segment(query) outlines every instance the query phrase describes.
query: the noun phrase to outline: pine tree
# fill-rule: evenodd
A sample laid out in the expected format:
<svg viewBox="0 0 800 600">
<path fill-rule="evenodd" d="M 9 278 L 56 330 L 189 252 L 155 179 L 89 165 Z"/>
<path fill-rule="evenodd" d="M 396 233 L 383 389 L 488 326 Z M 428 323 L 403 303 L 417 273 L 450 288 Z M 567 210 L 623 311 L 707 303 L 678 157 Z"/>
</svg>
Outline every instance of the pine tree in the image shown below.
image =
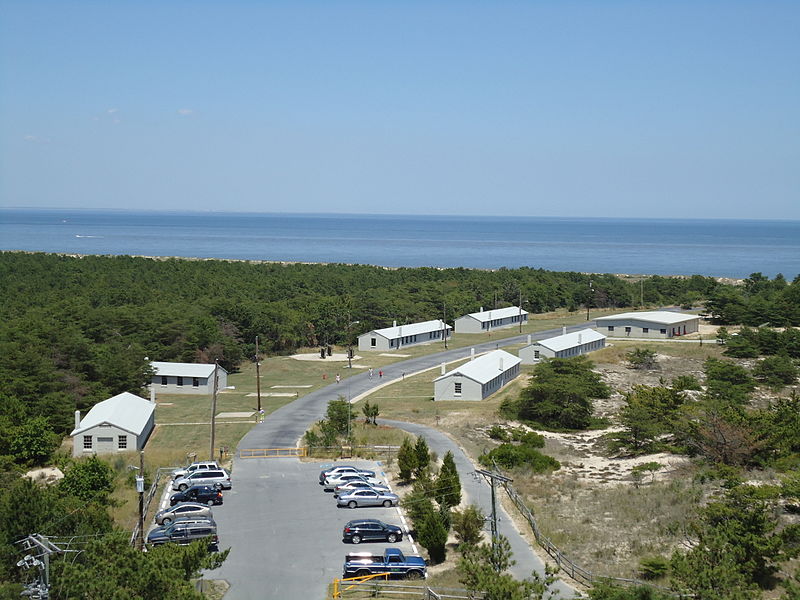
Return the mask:
<svg viewBox="0 0 800 600">
<path fill-rule="evenodd" d="M 416 462 L 415 471 L 418 476 L 424 471 L 428 469 L 430 465 L 430 452 L 426 441 L 423 436 L 418 436 L 414 450 L 416 457 Z"/>
<path fill-rule="evenodd" d="M 439 506 L 448 509 L 459 505 L 461 501 L 461 488 L 460 479 L 457 471 L 452 452 L 448 451 L 445 456 L 435 486 L 435 499 Z"/>
<path fill-rule="evenodd" d="M 405 481 L 409 481 L 417 467 L 417 455 L 415 449 L 410 440 L 407 436 L 403 441 L 399 450 L 397 458 L 400 478 Z"/>
</svg>

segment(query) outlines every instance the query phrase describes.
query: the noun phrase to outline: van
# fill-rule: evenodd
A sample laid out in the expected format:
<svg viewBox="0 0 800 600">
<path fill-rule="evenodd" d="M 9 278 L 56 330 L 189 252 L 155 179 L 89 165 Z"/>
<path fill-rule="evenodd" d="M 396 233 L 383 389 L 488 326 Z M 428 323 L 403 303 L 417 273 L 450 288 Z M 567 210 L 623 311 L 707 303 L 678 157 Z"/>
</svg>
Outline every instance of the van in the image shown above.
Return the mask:
<svg viewBox="0 0 800 600">
<path fill-rule="evenodd" d="M 212 470 L 210 469 L 218 470 L 220 467 L 217 461 L 198 461 L 200 462 L 195 462 L 183 468 L 173 471 L 172 476 L 173 480 L 184 476 L 197 470 Z"/>
<path fill-rule="evenodd" d="M 181 521 L 179 520 L 165 527 L 159 527 L 153 530 L 148 534 L 147 541 L 149 545 L 155 546 L 167 543 L 174 543 L 182 545 L 186 545 L 194 541 L 206 538 L 209 538 L 209 548 L 214 550 L 218 549 L 218 540 L 216 524 L 212 521 L 203 521 L 193 520 Z"/>
<path fill-rule="evenodd" d="M 230 476 L 225 469 L 199 469 L 195 471 L 187 474 L 174 480 L 172 486 L 173 490 L 177 490 L 182 491 L 192 486 L 198 485 L 211 486 L 218 484 L 223 489 L 231 489 L 231 483 Z"/>
</svg>

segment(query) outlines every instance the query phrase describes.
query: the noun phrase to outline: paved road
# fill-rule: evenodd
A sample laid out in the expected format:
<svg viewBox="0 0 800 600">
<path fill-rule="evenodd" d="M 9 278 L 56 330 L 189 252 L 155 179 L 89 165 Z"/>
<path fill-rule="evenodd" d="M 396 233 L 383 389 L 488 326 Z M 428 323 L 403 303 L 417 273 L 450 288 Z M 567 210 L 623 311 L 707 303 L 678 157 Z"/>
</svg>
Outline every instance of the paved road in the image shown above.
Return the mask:
<svg viewBox="0 0 800 600">
<path fill-rule="evenodd" d="M 233 547 L 229 557 L 219 570 L 209 573 L 207 577 L 225 579 L 232 585 L 225 600 L 314 600 L 324 598 L 326 586 L 339 574 L 344 555 L 349 548 L 341 544 L 341 527 L 347 519 L 331 518 L 326 508 L 320 506 L 314 493 L 307 490 L 309 479 L 316 487 L 319 464 L 304 464 L 294 459 L 242 459 L 234 458 L 233 489 L 225 494 L 224 510 L 213 511 L 218 524 L 221 547 Z M 362 373 L 308 394 L 271 413 L 263 423 L 256 426 L 240 441 L 239 448 L 263 448 L 294 447 L 307 429 L 325 415 L 328 402 L 342 394 L 355 398 L 395 379 L 469 356 L 471 348 L 460 348 L 399 362 L 385 368 L 383 381 Z M 515 530 L 507 516 L 503 521 L 518 563 L 519 574 L 526 577 L 534 568 L 542 570 L 541 562 Z M 527 334 L 499 340 L 491 340 L 474 346 L 476 354 L 526 341 Z M 462 481 L 465 485 L 472 476 L 473 467 L 461 453 L 454 450 Z M 533 340 L 560 334 L 560 328 L 534 333 Z M 439 444 L 453 443 L 445 436 L 432 430 L 425 437 L 437 438 Z M 488 488 L 475 487 L 471 494 L 488 501 Z M 568 329 L 575 330 L 587 327 L 583 324 Z M 403 428 L 418 427 L 403 423 Z"/>
</svg>

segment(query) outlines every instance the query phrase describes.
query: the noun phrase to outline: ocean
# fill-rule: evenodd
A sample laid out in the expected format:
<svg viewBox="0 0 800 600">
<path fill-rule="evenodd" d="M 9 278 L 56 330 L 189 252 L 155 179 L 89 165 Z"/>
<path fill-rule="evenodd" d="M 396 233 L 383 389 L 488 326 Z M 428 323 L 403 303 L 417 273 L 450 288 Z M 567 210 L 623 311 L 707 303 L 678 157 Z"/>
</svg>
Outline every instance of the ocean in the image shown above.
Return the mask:
<svg viewBox="0 0 800 600">
<path fill-rule="evenodd" d="M 293 214 L 200 213 L 125 211 L 0 209 L 0 249 L 80 254 L 167 256 L 309 262 L 353 263 L 400 267 L 458 267 L 487 269 L 527 267 L 561 271 L 674 275 L 698 274 L 741 279 L 756 271 L 772 277 L 780 272 L 790 280 L 800 273 L 800 221 L 682 219 L 678 220 L 516 217 Z"/>
</svg>

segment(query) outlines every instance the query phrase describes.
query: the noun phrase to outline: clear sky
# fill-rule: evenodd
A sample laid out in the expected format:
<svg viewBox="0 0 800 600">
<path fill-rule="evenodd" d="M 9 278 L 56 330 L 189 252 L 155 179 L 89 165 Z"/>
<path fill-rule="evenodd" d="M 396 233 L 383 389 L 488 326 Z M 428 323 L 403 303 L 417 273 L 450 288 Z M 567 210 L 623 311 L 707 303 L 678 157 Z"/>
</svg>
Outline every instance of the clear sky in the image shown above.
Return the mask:
<svg viewBox="0 0 800 600">
<path fill-rule="evenodd" d="M 800 1 L 487 1 L 265 1 L 220 0 L 0 1 L 0 206 L 299 212 L 646 217 L 800 218 Z"/>
</svg>

